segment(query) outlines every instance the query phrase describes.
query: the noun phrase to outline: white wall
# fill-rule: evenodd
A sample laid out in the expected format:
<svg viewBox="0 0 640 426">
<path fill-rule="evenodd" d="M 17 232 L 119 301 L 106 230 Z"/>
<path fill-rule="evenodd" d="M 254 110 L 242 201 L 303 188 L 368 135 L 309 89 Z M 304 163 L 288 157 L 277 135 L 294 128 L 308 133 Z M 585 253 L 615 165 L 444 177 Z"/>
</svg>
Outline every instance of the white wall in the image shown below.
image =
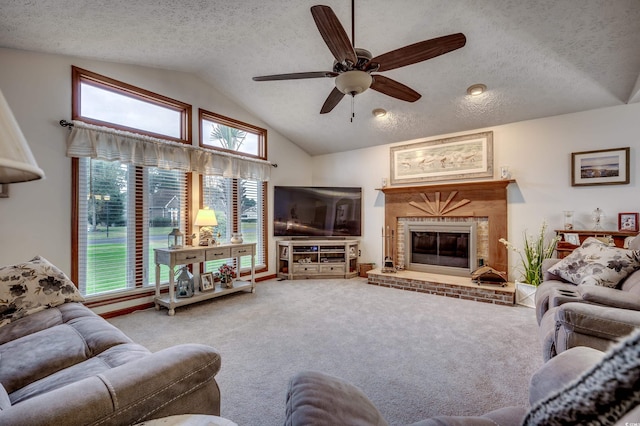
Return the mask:
<svg viewBox="0 0 640 426">
<path fill-rule="evenodd" d="M 10 199 L 0 199 L 0 266 L 28 260 L 39 253 L 69 274 L 71 267 L 71 160 L 65 156 L 68 131 L 57 123 L 62 119 L 71 120 L 71 65 L 77 66 L 191 104 L 193 108 L 193 144 L 198 145 L 197 109 L 202 108 L 265 128 L 268 132 L 268 159 L 281 167 L 272 169 L 272 178 L 269 184 L 269 206 L 272 206 L 272 186 L 293 183 L 310 184 L 311 157 L 261 121 L 225 97 L 219 92 L 194 75 L 178 72 L 60 56 L 34 53 L 0 48 L 0 87 L 30 145 L 37 162 L 47 175 L 45 180 L 10 185 Z M 269 271 L 275 274 L 275 260 L 271 257 Z M 269 235 L 272 235 L 270 210 L 269 215 Z"/>
<path fill-rule="evenodd" d="M 444 135 L 424 140 L 429 140 L 490 130 L 494 132 L 494 166 L 496 179 L 501 165 L 508 165 L 517 183 L 508 186 L 508 200 L 509 240 L 522 248 L 523 232 L 537 233 L 543 220 L 547 222 L 550 230 L 562 228 L 563 223 L 562 210 L 574 210 L 574 229 L 592 229 L 591 212 L 598 206 L 606 213 L 603 225 L 604 229 L 613 230 L 617 229 L 617 213 L 622 212 L 640 212 L 640 199 L 638 189 L 640 117 L 640 103 L 516 123 L 461 133 Z M 381 232 L 384 222 L 384 194 L 374 188 L 380 188 L 382 178 L 388 178 L 390 173 L 389 151 L 392 144 L 313 158 L 313 185 L 335 185 L 362 186 L 364 195 L 364 218 L 361 261 L 381 264 L 382 254 Z M 630 162 L 631 182 L 627 185 L 571 187 L 571 153 L 631 146 Z M 510 270 L 512 278 L 518 278 L 514 267 L 520 262 L 517 256 L 510 252 Z"/>
</svg>

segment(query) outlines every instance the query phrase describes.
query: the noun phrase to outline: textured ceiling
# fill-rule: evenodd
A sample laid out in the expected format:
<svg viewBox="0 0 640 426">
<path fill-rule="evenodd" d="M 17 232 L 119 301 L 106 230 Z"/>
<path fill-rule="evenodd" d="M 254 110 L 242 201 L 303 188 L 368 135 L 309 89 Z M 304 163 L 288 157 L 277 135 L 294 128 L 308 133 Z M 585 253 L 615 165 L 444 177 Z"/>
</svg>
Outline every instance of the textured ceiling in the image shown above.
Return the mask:
<svg viewBox="0 0 640 426">
<path fill-rule="evenodd" d="M 355 0 L 355 23 L 356 47 L 368 48 L 375 56 L 412 43 L 457 32 L 465 33 L 468 42 L 463 48 L 431 60 L 383 73 L 423 94 L 416 103 L 406 103 L 370 90 L 354 97 L 355 119 L 350 123 L 351 102 L 348 96 L 329 114 L 319 115 L 320 108 L 335 84 L 332 78 L 286 81 L 254 82 L 252 76 L 296 72 L 332 70 L 333 58 L 317 30 L 309 9 L 317 1 L 297 0 L 46 0 L 30 1 L 0 0 L 0 46 L 186 71 L 198 75 L 312 155 L 330 153 L 549 116 L 640 101 L 640 0 Z M 329 0 L 322 2 L 332 8 L 351 36 L 351 1 Z M 469 98 L 465 89 L 476 82 L 488 85 L 488 92 L 480 98 Z M 375 120 L 370 111 L 379 107 L 389 110 L 387 117 Z"/>
</svg>

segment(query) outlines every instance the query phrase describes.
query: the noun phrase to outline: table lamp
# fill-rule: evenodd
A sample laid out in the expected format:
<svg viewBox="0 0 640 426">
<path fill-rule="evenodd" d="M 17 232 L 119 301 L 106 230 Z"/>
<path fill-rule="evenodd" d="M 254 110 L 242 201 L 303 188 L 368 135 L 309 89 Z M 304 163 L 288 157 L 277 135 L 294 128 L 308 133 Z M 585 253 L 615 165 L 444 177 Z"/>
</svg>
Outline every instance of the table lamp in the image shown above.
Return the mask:
<svg viewBox="0 0 640 426">
<path fill-rule="evenodd" d="M 0 92 L 0 184 L 5 184 L 23 182 L 44 178 L 44 172 L 38 165 L 18 124 L 1 91 Z"/>
<path fill-rule="evenodd" d="M 202 246 L 215 245 L 216 242 L 214 238 L 213 227 L 218 225 L 218 223 L 214 211 L 207 208 L 205 209 L 200 209 L 197 214 L 194 225 L 200 227 L 199 232 L 199 245 Z"/>
</svg>

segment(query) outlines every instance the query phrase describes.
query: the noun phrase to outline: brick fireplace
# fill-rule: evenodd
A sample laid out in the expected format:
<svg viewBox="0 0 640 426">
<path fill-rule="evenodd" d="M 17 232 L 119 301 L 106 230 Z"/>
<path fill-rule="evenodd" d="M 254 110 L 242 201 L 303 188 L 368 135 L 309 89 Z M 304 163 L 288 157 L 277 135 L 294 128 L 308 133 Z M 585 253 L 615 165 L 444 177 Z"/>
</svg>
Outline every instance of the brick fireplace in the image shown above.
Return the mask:
<svg viewBox="0 0 640 426">
<path fill-rule="evenodd" d="M 476 236 L 474 262 L 492 266 L 498 270 L 508 272 L 508 261 L 507 250 L 498 240 L 503 237 L 507 239 L 507 187 L 514 180 L 493 180 L 468 182 L 381 188 L 385 195 L 385 231 L 394 236 L 393 249 L 393 262 L 401 270 L 397 273 L 382 273 L 378 270 L 369 271 L 369 283 L 412 290 L 502 304 L 513 304 L 513 285 L 506 287 L 493 287 L 479 286 L 471 282 L 470 278 L 440 274 L 424 273 L 417 271 L 403 271 L 408 263 L 405 232 L 405 223 L 410 222 L 438 223 L 475 222 Z"/>
</svg>

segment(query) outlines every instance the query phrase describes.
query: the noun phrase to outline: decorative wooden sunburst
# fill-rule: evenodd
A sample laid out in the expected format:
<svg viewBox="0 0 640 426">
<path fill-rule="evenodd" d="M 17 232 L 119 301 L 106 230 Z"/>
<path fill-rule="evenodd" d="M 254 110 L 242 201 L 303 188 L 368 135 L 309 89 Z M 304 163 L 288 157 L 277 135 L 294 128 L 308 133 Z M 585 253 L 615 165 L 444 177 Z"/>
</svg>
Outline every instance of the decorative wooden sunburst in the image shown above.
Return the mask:
<svg viewBox="0 0 640 426">
<path fill-rule="evenodd" d="M 436 191 L 434 201 L 429 200 L 428 196 L 424 193 L 420 193 L 420 195 L 425 202 L 421 204 L 414 201 L 409 202 L 410 205 L 421 210 L 430 215 L 435 216 L 443 216 L 471 202 L 469 199 L 463 199 L 450 206 L 452 199 L 457 195 L 458 191 L 451 191 L 445 201 L 441 201 L 441 193 Z"/>
</svg>

